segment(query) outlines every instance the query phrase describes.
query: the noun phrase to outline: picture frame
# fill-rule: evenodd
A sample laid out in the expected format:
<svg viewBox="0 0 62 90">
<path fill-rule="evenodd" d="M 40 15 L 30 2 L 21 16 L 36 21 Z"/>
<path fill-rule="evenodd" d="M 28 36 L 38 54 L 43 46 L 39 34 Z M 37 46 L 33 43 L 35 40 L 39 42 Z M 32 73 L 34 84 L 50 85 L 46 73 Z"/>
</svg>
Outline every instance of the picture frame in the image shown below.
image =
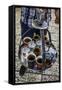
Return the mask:
<svg viewBox="0 0 62 90">
<path fill-rule="evenodd" d="M 8 72 L 8 83 L 13 85 L 30 84 L 48 83 L 60 82 L 61 80 L 61 61 L 60 57 L 61 53 L 60 54 L 61 45 L 60 41 L 61 37 L 61 28 L 60 24 L 61 16 L 60 17 L 61 9 L 58 7 L 47 7 L 39 6 L 17 5 L 11 5 L 13 6 L 9 6 L 9 53 L 8 51 L 9 55 Z M 42 43 L 41 41 L 42 39 Z M 39 61 L 40 60 L 42 61 Z"/>
</svg>

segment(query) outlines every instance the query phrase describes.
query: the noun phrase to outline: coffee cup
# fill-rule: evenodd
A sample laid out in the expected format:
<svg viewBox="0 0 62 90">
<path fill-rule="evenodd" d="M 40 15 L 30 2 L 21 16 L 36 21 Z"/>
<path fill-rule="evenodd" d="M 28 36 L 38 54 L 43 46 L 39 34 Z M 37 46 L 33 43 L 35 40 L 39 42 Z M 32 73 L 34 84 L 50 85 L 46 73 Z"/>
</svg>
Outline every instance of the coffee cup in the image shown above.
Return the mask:
<svg viewBox="0 0 62 90">
<path fill-rule="evenodd" d="M 44 65 L 43 61 L 42 56 L 38 56 L 36 59 L 37 68 L 40 69 L 41 69 L 45 66 Z"/>
<path fill-rule="evenodd" d="M 23 39 L 23 43 L 27 45 L 28 45 L 30 41 L 32 41 L 31 37 L 26 37 Z"/>
<path fill-rule="evenodd" d="M 35 64 L 36 55 L 33 53 L 29 53 L 27 57 L 28 63 L 28 68 L 33 69 Z"/>
<path fill-rule="evenodd" d="M 39 56 L 41 53 L 41 51 L 39 47 L 36 47 L 33 52 L 34 52 L 36 56 Z"/>
<path fill-rule="evenodd" d="M 34 35 L 33 38 L 34 41 L 40 40 L 40 36 L 38 35 Z"/>
</svg>

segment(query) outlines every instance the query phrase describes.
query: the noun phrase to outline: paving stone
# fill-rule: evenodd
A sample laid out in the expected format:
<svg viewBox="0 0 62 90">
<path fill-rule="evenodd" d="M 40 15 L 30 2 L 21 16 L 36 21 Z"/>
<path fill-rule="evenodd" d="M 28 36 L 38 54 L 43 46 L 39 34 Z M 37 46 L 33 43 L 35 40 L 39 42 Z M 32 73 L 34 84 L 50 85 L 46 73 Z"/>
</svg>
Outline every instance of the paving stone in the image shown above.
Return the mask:
<svg viewBox="0 0 62 90">
<path fill-rule="evenodd" d="M 59 80 L 59 76 L 52 76 L 44 75 L 42 79 L 43 83 L 45 81 L 58 81 Z"/>
</svg>

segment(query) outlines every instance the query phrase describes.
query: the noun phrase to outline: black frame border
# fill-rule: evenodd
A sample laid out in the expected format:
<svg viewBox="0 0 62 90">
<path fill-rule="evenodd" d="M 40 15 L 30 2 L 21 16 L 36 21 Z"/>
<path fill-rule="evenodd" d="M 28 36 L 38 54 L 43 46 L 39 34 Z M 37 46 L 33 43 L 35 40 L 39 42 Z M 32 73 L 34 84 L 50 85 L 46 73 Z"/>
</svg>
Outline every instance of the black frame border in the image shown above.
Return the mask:
<svg viewBox="0 0 62 90">
<path fill-rule="evenodd" d="M 13 57 L 13 60 L 9 60 L 9 66 L 8 67 L 10 68 L 11 66 L 10 66 L 11 61 L 13 61 L 11 65 L 13 65 L 13 67 L 11 68 L 11 70 L 8 69 L 8 72 L 10 75 L 8 75 L 8 83 L 12 84 L 12 85 L 24 85 L 25 84 L 27 85 L 27 84 L 41 84 L 41 83 L 58 83 L 58 82 L 61 82 L 61 8 L 60 7 L 47 7 L 47 6 L 32 6 L 32 5 L 11 5 L 11 6 L 9 6 L 9 10 L 12 7 L 13 11 L 12 14 L 14 15 L 12 16 L 13 18 L 12 18 L 9 16 L 9 20 L 10 20 L 10 17 L 12 21 L 11 22 L 13 22 L 13 25 L 11 26 L 12 27 L 12 30 L 13 32 L 12 32 L 12 35 L 13 35 L 12 45 L 13 45 L 13 50 L 12 51 L 13 51 L 13 56 L 12 57 Z M 43 81 L 43 82 L 26 82 L 26 83 L 15 83 L 15 38 L 17 37 L 15 36 L 15 19 L 16 17 L 15 17 L 15 10 L 16 8 L 21 8 L 21 7 L 32 7 L 32 8 L 50 8 L 50 9 L 59 9 L 59 16 L 60 16 L 60 18 L 59 18 L 59 80 L 56 81 Z M 11 24 L 10 21 L 9 21 L 9 39 L 10 39 L 10 30 L 11 30 L 10 25 Z M 9 59 L 11 59 L 11 55 L 9 55 Z M 10 75 L 12 76 L 12 78 L 10 78 Z M 9 40 L 9 44 L 10 44 L 10 40 Z M 10 45 L 9 45 L 9 48 L 10 48 Z M 9 12 L 10 13 L 10 11 Z M 9 52 L 10 53 L 10 51 Z M 14 71 L 12 72 L 12 71 Z M 12 73 L 10 74 L 10 73 Z M 13 20 L 12 20 L 13 19 Z M 12 49 L 12 48 L 11 48 Z M 12 75 L 11 74 L 12 74 Z M 11 80 L 10 80 L 11 79 Z"/>
</svg>

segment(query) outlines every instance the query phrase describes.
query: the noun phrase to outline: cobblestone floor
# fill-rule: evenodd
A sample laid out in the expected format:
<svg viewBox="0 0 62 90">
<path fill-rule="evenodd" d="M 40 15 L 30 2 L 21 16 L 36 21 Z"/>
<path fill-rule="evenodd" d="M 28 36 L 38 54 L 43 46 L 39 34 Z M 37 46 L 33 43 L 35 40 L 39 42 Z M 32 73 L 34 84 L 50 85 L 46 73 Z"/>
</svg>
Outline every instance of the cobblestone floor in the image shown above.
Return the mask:
<svg viewBox="0 0 62 90">
<path fill-rule="evenodd" d="M 28 73 L 24 73 L 26 74 L 22 77 L 20 76 L 18 70 L 19 70 L 21 65 L 20 61 L 18 57 L 18 52 L 20 40 L 21 36 L 20 37 L 21 29 L 20 20 L 21 16 L 20 18 L 21 14 L 20 11 L 21 13 L 21 9 L 20 8 L 16 8 L 16 26 L 15 24 L 16 28 L 16 43 L 15 52 L 16 56 L 15 59 L 16 57 L 15 62 L 15 69 L 16 67 L 15 74 L 15 78 L 16 76 L 15 81 L 16 83 L 20 83 L 33 82 L 37 82 L 50 81 L 55 81 L 59 80 L 59 25 L 54 23 L 55 17 L 53 8 L 52 11 L 52 19 L 49 25 L 49 31 L 51 32 L 52 40 L 52 41 L 56 48 L 58 55 L 56 62 L 54 63 L 52 67 L 44 71 L 44 72 L 40 74 Z"/>
</svg>

